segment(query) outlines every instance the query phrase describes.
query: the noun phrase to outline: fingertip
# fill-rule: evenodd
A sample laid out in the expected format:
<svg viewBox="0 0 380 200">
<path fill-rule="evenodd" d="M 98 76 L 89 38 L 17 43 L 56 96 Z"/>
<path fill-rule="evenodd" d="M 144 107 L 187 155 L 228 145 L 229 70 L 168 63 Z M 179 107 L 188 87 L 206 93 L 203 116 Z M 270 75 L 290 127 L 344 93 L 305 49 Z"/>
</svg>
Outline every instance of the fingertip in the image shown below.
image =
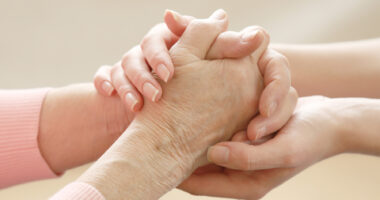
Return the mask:
<svg viewBox="0 0 380 200">
<path fill-rule="evenodd" d="M 266 135 L 267 129 L 268 128 L 264 125 L 266 124 L 261 124 L 259 123 L 260 119 L 260 115 L 258 116 L 250 122 L 247 128 L 247 136 L 249 140 L 254 141 L 258 140 L 259 139 L 265 135 Z"/>
<path fill-rule="evenodd" d="M 131 112 L 136 112 L 137 110 L 137 106 L 139 102 L 135 95 L 131 92 L 127 92 L 125 95 L 124 99 L 127 106 L 128 106 L 129 110 L 133 111 Z"/>
<path fill-rule="evenodd" d="M 241 36 L 241 43 L 246 44 L 251 44 L 251 46 L 256 46 L 261 43 L 264 37 L 261 31 L 257 29 L 252 29 L 254 30 L 248 30 L 244 31 L 242 35 Z"/>
<path fill-rule="evenodd" d="M 144 96 L 148 98 L 153 102 L 157 102 L 161 97 L 162 91 L 161 93 L 161 88 L 159 86 L 155 86 L 151 83 L 149 82 L 147 82 L 143 84 L 143 88 L 142 89 Z M 158 87 L 160 88 L 157 88 Z"/>
<path fill-rule="evenodd" d="M 185 17 L 183 17 L 177 12 L 172 10 L 166 9 L 164 15 L 164 19 L 165 23 L 167 26 L 171 31 L 173 33 L 178 36 L 181 36 L 185 30 L 187 25 L 188 25 L 188 22 Z"/>
<path fill-rule="evenodd" d="M 209 147 L 207 154 L 207 159 L 211 162 L 218 164 L 225 164 L 228 162 L 229 156 L 230 151 L 228 147 L 221 145 L 215 145 L 211 147 Z"/>
<path fill-rule="evenodd" d="M 159 76 L 164 82 L 168 82 L 171 77 L 172 77 L 172 73 L 170 71 L 168 66 L 164 64 L 159 64 L 156 68 L 156 72 Z"/>
<path fill-rule="evenodd" d="M 222 20 L 226 19 L 227 15 L 227 13 L 222 9 L 217 9 L 217 10 L 213 12 L 209 18 L 220 20 Z"/>
</svg>

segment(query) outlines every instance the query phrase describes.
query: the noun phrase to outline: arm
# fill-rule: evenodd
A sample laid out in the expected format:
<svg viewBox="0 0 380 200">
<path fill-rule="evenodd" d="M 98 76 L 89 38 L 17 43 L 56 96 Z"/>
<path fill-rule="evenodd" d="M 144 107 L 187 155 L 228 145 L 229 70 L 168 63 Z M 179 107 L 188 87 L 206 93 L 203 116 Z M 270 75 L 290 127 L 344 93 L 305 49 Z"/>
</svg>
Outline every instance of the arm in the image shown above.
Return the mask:
<svg viewBox="0 0 380 200">
<path fill-rule="evenodd" d="M 58 88 L 52 89 L 47 95 L 43 103 L 41 111 L 40 127 L 38 137 L 39 146 L 42 154 L 48 164 L 55 173 L 61 173 L 68 169 L 96 160 L 120 135 L 126 128 L 133 117 L 132 113 L 125 110 L 120 98 L 114 97 L 105 97 L 98 94 L 92 84 L 76 84 Z"/>
<path fill-rule="evenodd" d="M 116 63 L 113 67 L 107 66 L 102 66 L 95 75 L 94 82 L 97 89 L 102 95 L 109 96 L 114 89 L 127 105 L 128 109 L 135 112 L 139 110 L 143 107 L 143 99 L 140 94 L 140 91 L 147 99 L 156 101 L 162 96 L 162 91 L 160 86 L 157 82 L 152 73 L 152 69 L 163 81 L 168 82 L 173 77 L 174 67 L 169 51 L 176 43 L 182 35 L 191 21 L 196 18 L 189 16 L 185 16 L 173 11 L 166 11 L 164 17 L 165 23 L 159 24 L 152 28 L 146 35 L 142 41 L 140 46 L 136 46 L 130 51 L 124 55 L 121 61 Z M 261 138 L 273 133 L 282 127 L 290 117 L 295 107 L 297 100 L 297 93 L 291 86 L 290 75 L 287 58 L 272 49 L 268 49 L 260 58 L 258 66 L 264 80 L 264 89 L 260 97 L 259 104 L 260 115 L 251 120 L 248 127 L 248 135 L 252 140 Z M 205 56 L 209 60 L 227 58 L 237 59 L 251 54 L 256 50 L 263 41 L 265 37 L 269 37 L 266 31 L 257 26 L 250 26 L 239 32 L 227 31 L 220 34 L 215 40 Z M 155 86 L 158 92 L 149 92 L 155 96 L 151 96 L 144 92 L 144 85 L 148 83 Z M 162 66 L 166 66 L 169 70 L 169 75 L 165 74 Z M 110 90 L 108 85 L 111 85 Z"/>
<path fill-rule="evenodd" d="M 351 42 L 326 44 L 304 45 L 296 45 L 278 44 L 271 46 L 286 56 L 290 63 L 290 69 L 292 77 L 292 84 L 302 96 L 314 95 L 318 94 L 333 97 L 345 97 L 352 96 L 378 98 L 380 97 L 380 65 L 380 39 Z"/>
<path fill-rule="evenodd" d="M 380 156 L 380 136 L 379 132 L 380 126 L 378 117 L 380 113 L 380 100 L 360 98 L 328 98 L 316 96 L 300 98 L 299 103 L 293 116 L 285 126 L 271 139 L 259 145 L 252 145 L 244 132 L 237 133 L 230 142 L 222 142 L 210 148 L 208 152 L 208 159 L 221 166 L 213 165 L 200 169 L 201 173 L 195 173 L 181 185 L 181 188 L 194 194 L 249 199 L 257 199 L 261 198 L 270 191 L 303 170 L 317 162 L 335 155 L 346 152 L 361 153 Z"/>
<path fill-rule="evenodd" d="M 125 129 L 132 117 L 127 115 L 119 98 L 113 97 L 104 97 L 97 94 L 92 84 L 78 84 L 60 88 L 50 89 L 8 90 L 0 90 L 0 97 L 0 188 L 32 180 L 54 177 L 68 169 L 95 160 L 112 144 Z"/>
<path fill-rule="evenodd" d="M 154 123 L 142 123 L 134 121 L 128 129 L 96 163 L 80 177 L 77 181 L 93 186 L 107 199 L 119 199 L 123 196 L 123 199 L 157 199 L 168 191 L 175 187 L 187 176 L 188 172 L 191 167 L 190 162 L 191 157 L 187 154 L 179 153 L 183 151 L 173 147 L 177 144 L 172 144 L 173 138 L 167 137 L 173 133 L 168 132 L 169 129 L 163 129 L 162 126 L 155 126 Z"/>
<path fill-rule="evenodd" d="M 269 41 L 268 37 L 264 39 L 257 51 L 250 56 L 239 59 L 216 59 L 212 61 L 205 59 L 208 50 L 217 36 L 226 29 L 226 19 L 221 12 L 214 14 L 206 20 L 197 20 L 190 24 L 176 46 L 172 48 L 171 55 L 176 66 L 176 75 L 168 84 L 161 83 L 165 92 L 160 101 L 155 103 L 146 100 L 143 110 L 136 117 L 128 129 L 96 163 L 78 180 L 98 189 L 107 199 L 117 199 L 121 197 L 129 199 L 156 199 L 160 196 L 176 186 L 192 173 L 196 167 L 207 163 L 205 155 L 206 149 L 211 145 L 219 141 L 228 139 L 236 131 L 246 126 L 250 118 L 257 113 L 257 101 L 263 85 L 261 76 L 257 66 L 258 59 L 264 53 Z M 242 87 L 235 82 L 237 82 L 247 86 Z M 58 193 L 57 199 L 63 193 Z"/>
</svg>

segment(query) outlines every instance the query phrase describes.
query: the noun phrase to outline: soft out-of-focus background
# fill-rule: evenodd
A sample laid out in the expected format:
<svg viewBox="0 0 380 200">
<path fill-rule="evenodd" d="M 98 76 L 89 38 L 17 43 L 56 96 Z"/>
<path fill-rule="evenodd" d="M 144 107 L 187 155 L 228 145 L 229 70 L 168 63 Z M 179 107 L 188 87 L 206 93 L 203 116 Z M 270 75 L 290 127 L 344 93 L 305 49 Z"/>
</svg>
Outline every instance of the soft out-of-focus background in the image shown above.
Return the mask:
<svg viewBox="0 0 380 200">
<path fill-rule="evenodd" d="M 49 0 L 1 0 L 0 8 L 0 88 L 27 88 L 51 86 L 56 87 L 74 83 L 92 81 L 92 77 L 98 67 L 103 64 L 111 64 L 117 61 L 123 53 L 139 42 L 144 34 L 155 24 L 161 22 L 164 10 L 168 8 L 198 17 L 206 17 L 215 9 L 224 8 L 230 16 L 230 29 L 237 31 L 249 25 L 261 25 L 269 31 L 273 42 L 290 43 L 308 43 L 331 42 L 380 37 L 380 0 L 326 0 L 316 1 L 294 0 L 281 1 L 269 0 L 237 0 L 233 1 L 219 0 L 205 1 L 201 0 L 183 1 L 166 0 L 154 1 L 143 0 L 137 1 L 115 0 L 105 1 L 97 0 L 67 1 Z M 324 161 L 310 168 L 271 192 L 264 199 L 279 200 L 284 199 L 380 199 L 380 158 L 358 155 L 341 155 Z M 0 190 L 0 199 L 45 199 L 81 174 L 89 166 L 84 166 L 69 171 L 59 179 L 40 181 Z M 178 190 L 173 190 L 163 197 L 162 200 L 187 199 L 211 199 L 213 198 L 192 196 Z"/>
</svg>

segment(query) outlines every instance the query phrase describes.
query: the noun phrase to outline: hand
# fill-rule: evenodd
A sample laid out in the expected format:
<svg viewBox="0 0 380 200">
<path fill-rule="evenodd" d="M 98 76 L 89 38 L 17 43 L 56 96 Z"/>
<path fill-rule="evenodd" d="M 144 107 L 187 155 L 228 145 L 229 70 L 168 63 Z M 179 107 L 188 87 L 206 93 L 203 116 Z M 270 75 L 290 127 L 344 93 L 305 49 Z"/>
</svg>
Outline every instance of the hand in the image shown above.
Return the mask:
<svg viewBox="0 0 380 200">
<path fill-rule="evenodd" d="M 115 87 L 118 94 L 123 99 L 129 110 L 136 112 L 140 110 L 143 106 L 143 99 L 140 94 L 153 101 L 157 101 L 161 98 L 162 92 L 161 86 L 152 76 L 150 69 L 153 69 L 160 78 L 166 82 L 173 77 L 174 69 L 172 61 L 169 55 L 169 50 L 178 40 L 183 33 L 190 22 L 196 18 L 189 16 L 183 16 L 176 12 L 168 10 L 165 14 L 165 24 L 159 24 L 152 28 L 144 38 L 141 44 L 141 48 L 137 46 L 132 50 L 125 54 L 122 60 L 113 66 L 104 66 L 99 69 L 95 76 L 94 80 L 95 86 L 100 93 L 106 96 L 111 96 Z M 284 56 L 272 49 L 268 49 L 261 57 L 258 64 L 260 71 L 264 78 L 265 87 L 259 101 L 259 105 L 260 115 L 254 118 L 249 124 L 248 133 L 249 137 L 253 140 L 257 140 L 276 131 L 282 127 L 293 113 L 297 100 L 295 91 L 290 86 L 290 73 L 288 69 L 288 61 Z M 206 59 L 236 58 L 240 58 L 248 55 L 259 47 L 264 37 L 261 33 L 265 34 L 269 37 L 260 27 L 252 26 L 244 29 L 238 33 L 230 31 L 223 32 L 219 35 L 206 55 Z M 148 86 L 144 85 L 149 82 Z"/>
<path fill-rule="evenodd" d="M 309 166 L 321 160 L 348 150 L 349 149 L 344 134 L 347 133 L 345 120 L 336 113 L 343 113 L 348 104 L 334 99 L 316 96 L 312 97 L 301 98 L 298 104 L 294 114 L 286 125 L 271 139 L 259 145 L 252 145 L 244 132 L 240 132 L 235 135 L 230 142 L 222 142 L 210 148 L 208 152 L 208 159 L 218 165 L 212 165 L 199 169 L 179 187 L 193 194 L 217 196 L 250 199 L 259 199 L 275 187 L 279 185 Z"/>
<path fill-rule="evenodd" d="M 154 103 L 146 100 L 144 108 L 136 117 L 127 130 L 97 162 L 80 180 L 95 186 L 107 197 L 113 197 L 122 196 L 129 199 L 140 199 L 145 197 L 156 198 L 176 186 L 192 173 L 194 169 L 201 165 L 207 163 L 205 154 L 208 146 L 230 138 L 233 133 L 246 127 L 249 120 L 258 112 L 257 104 L 263 85 L 262 78 L 257 65 L 259 58 L 265 51 L 270 39 L 263 34 L 264 38 L 257 50 L 248 56 L 238 59 L 225 59 L 205 60 L 206 55 L 218 35 L 226 30 L 227 26 L 226 13 L 217 11 L 210 18 L 201 20 L 193 20 L 188 26 L 179 41 L 171 48 L 170 54 L 177 73 L 169 83 L 161 83 L 165 92 L 160 102 Z M 149 185 L 149 194 L 141 188 L 141 184 Z M 132 183 L 125 183 L 132 177 L 139 177 Z M 119 188 L 126 186 L 127 190 Z M 116 191 L 113 187 L 119 187 Z M 153 184 L 151 180 L 155 180 Z"/>
</svg>

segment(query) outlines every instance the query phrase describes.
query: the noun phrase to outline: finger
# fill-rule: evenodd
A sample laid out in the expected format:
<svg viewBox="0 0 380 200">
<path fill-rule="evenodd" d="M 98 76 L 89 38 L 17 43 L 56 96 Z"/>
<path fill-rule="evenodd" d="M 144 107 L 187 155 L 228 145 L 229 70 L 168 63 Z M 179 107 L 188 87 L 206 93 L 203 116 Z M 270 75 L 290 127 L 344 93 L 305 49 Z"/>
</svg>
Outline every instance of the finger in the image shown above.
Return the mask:
<svg viewBox="0 0 380 200">
<path fill-rule="evenodd" d="M 286 147 L 290 144 L 284 144 L 277 141 L 276 137 L 262 144 L 257 146 L 244 143 L 240 142 L 223 142 L 215 145 L 209 148 L 207 155 L 209 160 L 218 165 L 232 169 L 243 170 L 256 170 L 277 168 L 284 167 L 290 167 L 293 163 L 288 159 L 292 156 L 289 156 L 289 152 L 286 151 Z"/>
<path fill-rule="evenodd" d="M 181 184 L 178 188 L 184 190 L 189 193 L 195 195 L 202 195 L 223 197 L 240 198 L 247 199 L 247 193 L 251 195 L 254 188 L 254 182 L 249 180 L 249 176 L 243 175 L 245 176 L 240 176 L 232 177 L 227 174 L 219 172 L 214 173 L 193 174 Z M 240 180 L 234 180 L 238 178 Z"/>
<path fill-rule="evenodd" d="M 164 20 L 168 28 L 171 32 L 177 36 L 181 36 L 190 22 L 195 19 L 194 17 L 190 16 L 186 16 L 182 15 L 177 12 L 170 10 L 166 10 L 164 16 Z"/>
<path fill-rule="evenodd" d="M 242 131 L 238 132 L 232 136 L 231 141 L 238 142 L 249 142 L 250 144 L 250 141 L 247 136 L 246 131 Z"/>
<path fill-rule="evenodd" d="M 172 62 L 171 58 L 169 54 L 169 49 L 179 38 L 169 30 L 165 24 L 158 24 L 150 30 L 146 36 L 143 39 L 140 45 L 144 56 L 150 66 L 162 80 L 166 82 L 172 78 L 174 71 L 174 66 Z"/>
<path fill-rule="evenodd" d="M 271 117 L 266 117 L 260 114 L 251 121 L 248 126 L 247 130 L 248 138 L 255 141 L 263 137 L 271 134 L 279 130 L 285 125 L 292 115 L 297 104 L 298 95 L 295 89 L 291 87 L 285 99 L 278 107 L 275 113 L 270 116 Z"/>
<path fill-rule="evenodd" d="M 94 83 L 95 87 L 99 93 L 105 96 L 111 96 L 114 90 L 114 89 L 111 83 L 111 74 L 110 74 L 112 66 L 104 65 L 99 68 L 95 74 L 94 79 Z"/>
<path fill-rule="evenodd" d="M 194 174 L 184 181 L 178 188 L 194 195 L 203 195 L 243 199 L 260 199 L 271 190 L 285 181 L 289 179 L 301 171 L 304 168 L 300 167 L 301 168 L 282 168 L 267 170 L 254 171 L 249 174 L 245 173 L 216 173 Z"/>
<path fill-rule="evenodd" d="M 216 10 L 210 17 L 206 19 L 197 19 L 190 22 L 182 36 L 179 40 L 173 47 L 171 50 L 171 54 L 172 58 L 174 64 L 183 65 L 202 59 L 204 59 L 211 45 L 215 40 L 218 35 L 226 30 L 228 25 L 226 13 L 222 10 Z"/>
<path fill-rule="evenodd" d="M 193 173 L 194 174 L 201 174 L 215 172 L 222 172 L 223 170 L 223 168 L 214 164 L 209 164 L 204 166 L 203 166 L 196 169 Z"/>
<path fill-rule="evenodd" d="M 135 46 L 123 57 L 122 62 L 122 66 L 124 70 L 125 74 L 131 82 L 142 94 L 153 102 L 157 102 L 161 98 L 162 92 L 161 86 L 153 76 L 145 60 L 142 52 L 140 46 Z"/>
<path fill-rule="evenodd" d="M 116 90 L 118 94 L 125 103 L 127 106 L 130 111 L 135 112 L 141 109 L 143 105 L 143 100 L 140 94 L 136 89 L 129 81 L 124 74 L 124 72 L 120 64 L 121 63 L 118 63 L 112 68 L 111 73 L 111 77 L 112 83 L 116 89 Z"/>
<path fill-rule="evenodd" d="M 248 27 L 242 31 L 248 32 L 256 30 L 258 31 L 257 35 L 261 35 L 259 36 L 262 37 L 262 40 L 256 50 L 252 53 L 250 57 L 252 61 L 252 63 L 257 63 L 261 57 L 267 49 L 270 41 L 270 37 L 266 30 L 260 27 L 254 26 L 250 26 L 252 27 Z"/>
<path fill-rule="evenodd" d="M 207 55 L 207 59 L 235 58 L 238 58 L 250 55 L 259 47 L 265 36 L 261 27 L 254 26 L 250 28 L 247 28 L 240 32 L 227 31 L 220 34 L 213 44 L 209 51 Z"/>
<path fill-rule="evenodd" d="M 273 50 L 268 49 L 259 60 L 259 68 L 264 78 L 264 82 L 265 88 L 261 95 L 259 102 L 259 110 L 261 114 L 267 117 L 272 115 L 275 112 L 282 100 L 284 100 L 288 92 L 291 85 L 291 80 L 288 61 L 286 57 L 279 53 Z"/>
</svg>

